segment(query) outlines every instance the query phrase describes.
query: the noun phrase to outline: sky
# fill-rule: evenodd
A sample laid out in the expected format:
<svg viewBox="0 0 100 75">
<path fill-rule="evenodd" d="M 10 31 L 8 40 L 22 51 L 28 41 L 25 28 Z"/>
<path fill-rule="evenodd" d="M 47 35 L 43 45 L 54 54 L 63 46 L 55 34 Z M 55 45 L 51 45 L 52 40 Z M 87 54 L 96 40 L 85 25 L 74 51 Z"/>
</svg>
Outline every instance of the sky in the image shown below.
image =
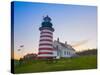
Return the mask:
<svg viewBox="0 0 100 75">
<path fill-rule="evenodd" d="M 63 42 L 67 41 L 67 43 L 73 46 L 76 50 L 77 51 L 81 51 L 87 49 L 97 48 L 97 7 L 95 6 L 83 6 L 77 5 L 59 4 L 53 4 L 43 3 L 25 2 L 15 2 L 14 5 L 14 48 L 15 58 L 19 58 L 28 53 L 37 53 L 38 51 L 39 40 L 40 34 L 39 27 L 40 27 L 43 20 L 43 16 L 49 15 L 49 17 L 51 17 L 54 30 L 55 29 L 53 37 L 54 37 L 53 40 L 56 40 L 59 36 L 60 41 Z M 24 45 L 24 47 L 20 48 L 20 45 Z M 21 49 L 19 52 L 18 49 Z"/>
</svg>

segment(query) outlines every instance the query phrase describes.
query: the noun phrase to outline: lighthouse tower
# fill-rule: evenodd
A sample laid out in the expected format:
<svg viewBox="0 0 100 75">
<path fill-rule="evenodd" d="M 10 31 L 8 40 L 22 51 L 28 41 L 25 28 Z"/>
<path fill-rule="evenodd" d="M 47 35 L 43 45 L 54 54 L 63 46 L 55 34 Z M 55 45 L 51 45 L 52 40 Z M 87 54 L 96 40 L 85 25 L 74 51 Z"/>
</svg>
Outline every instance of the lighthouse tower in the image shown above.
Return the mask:
<svg viewBox="0 0 100 75">
<path fill-rule="evenodd" d="M 53 36 L 54 28 L 52 28 L 51 18 L 47 15 L 47 16 L 43 18 L 43 21 L 40 28 L 39 27 L 40 32 L 40 36 L 39 45 L 39 50 L 38 57 L 41 58 L 45 59 L 48 58 L 46 59 L 51 58 L 53 58 L 54 57 L 53 52 Z"/>
</svg>

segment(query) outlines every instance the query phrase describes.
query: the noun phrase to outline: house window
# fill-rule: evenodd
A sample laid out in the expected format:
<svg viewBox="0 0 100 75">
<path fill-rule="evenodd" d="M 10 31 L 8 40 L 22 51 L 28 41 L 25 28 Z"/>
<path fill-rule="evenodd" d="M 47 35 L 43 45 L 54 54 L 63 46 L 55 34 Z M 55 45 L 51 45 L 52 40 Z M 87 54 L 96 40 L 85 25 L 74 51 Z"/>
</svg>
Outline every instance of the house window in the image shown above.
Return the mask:
<svg viewBox="0 0 100 75">
<path fill-rule="evenodd" d="M 70 51 L 69 54 L 70 56 Z"/>
<path fill-rule="evenodd" d="M 68 52 L 67 50 L 67 54 L 68 56 Z"/>
<path fill-rule="evenodd" d="M 64 51 L 64 55 L 66 55 L 66 51 Z"/>
</svg>

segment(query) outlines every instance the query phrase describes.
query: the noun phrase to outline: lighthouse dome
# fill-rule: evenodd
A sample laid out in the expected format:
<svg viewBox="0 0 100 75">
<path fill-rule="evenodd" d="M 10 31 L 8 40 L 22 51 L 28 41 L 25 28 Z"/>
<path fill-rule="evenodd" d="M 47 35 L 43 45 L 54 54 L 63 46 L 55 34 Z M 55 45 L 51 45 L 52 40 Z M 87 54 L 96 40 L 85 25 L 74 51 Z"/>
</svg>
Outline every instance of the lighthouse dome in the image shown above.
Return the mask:
<svg viewBox="0 0 100 75">
<path fill-rule="evenodd" d="M 44 22 L 50 22 L 51 20 L 51 19 L 47 14 L 47 16 L 43 18 Z"/>
<path fill-rule="evenodd" d="M 52 28 L 51 18 L 47 15 L 47 16 L 43 18 L 42 27 L 47 27 Z"/>
</svg>

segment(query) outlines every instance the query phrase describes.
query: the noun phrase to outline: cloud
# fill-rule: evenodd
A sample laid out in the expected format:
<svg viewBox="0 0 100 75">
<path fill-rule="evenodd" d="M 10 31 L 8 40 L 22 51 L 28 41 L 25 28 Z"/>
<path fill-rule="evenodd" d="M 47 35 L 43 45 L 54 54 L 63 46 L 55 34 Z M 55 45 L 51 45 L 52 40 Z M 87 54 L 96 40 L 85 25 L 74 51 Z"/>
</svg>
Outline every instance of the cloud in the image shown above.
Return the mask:
<svg viewBox="0 0 100 75">
<path fill-rule="evenodd" d="M 71 45 L 74 47 L 83 45 L 87 43 L 88 43 L 89 40 L 83 40 L 76 43 L 77 44 Z"/>
</svg>

